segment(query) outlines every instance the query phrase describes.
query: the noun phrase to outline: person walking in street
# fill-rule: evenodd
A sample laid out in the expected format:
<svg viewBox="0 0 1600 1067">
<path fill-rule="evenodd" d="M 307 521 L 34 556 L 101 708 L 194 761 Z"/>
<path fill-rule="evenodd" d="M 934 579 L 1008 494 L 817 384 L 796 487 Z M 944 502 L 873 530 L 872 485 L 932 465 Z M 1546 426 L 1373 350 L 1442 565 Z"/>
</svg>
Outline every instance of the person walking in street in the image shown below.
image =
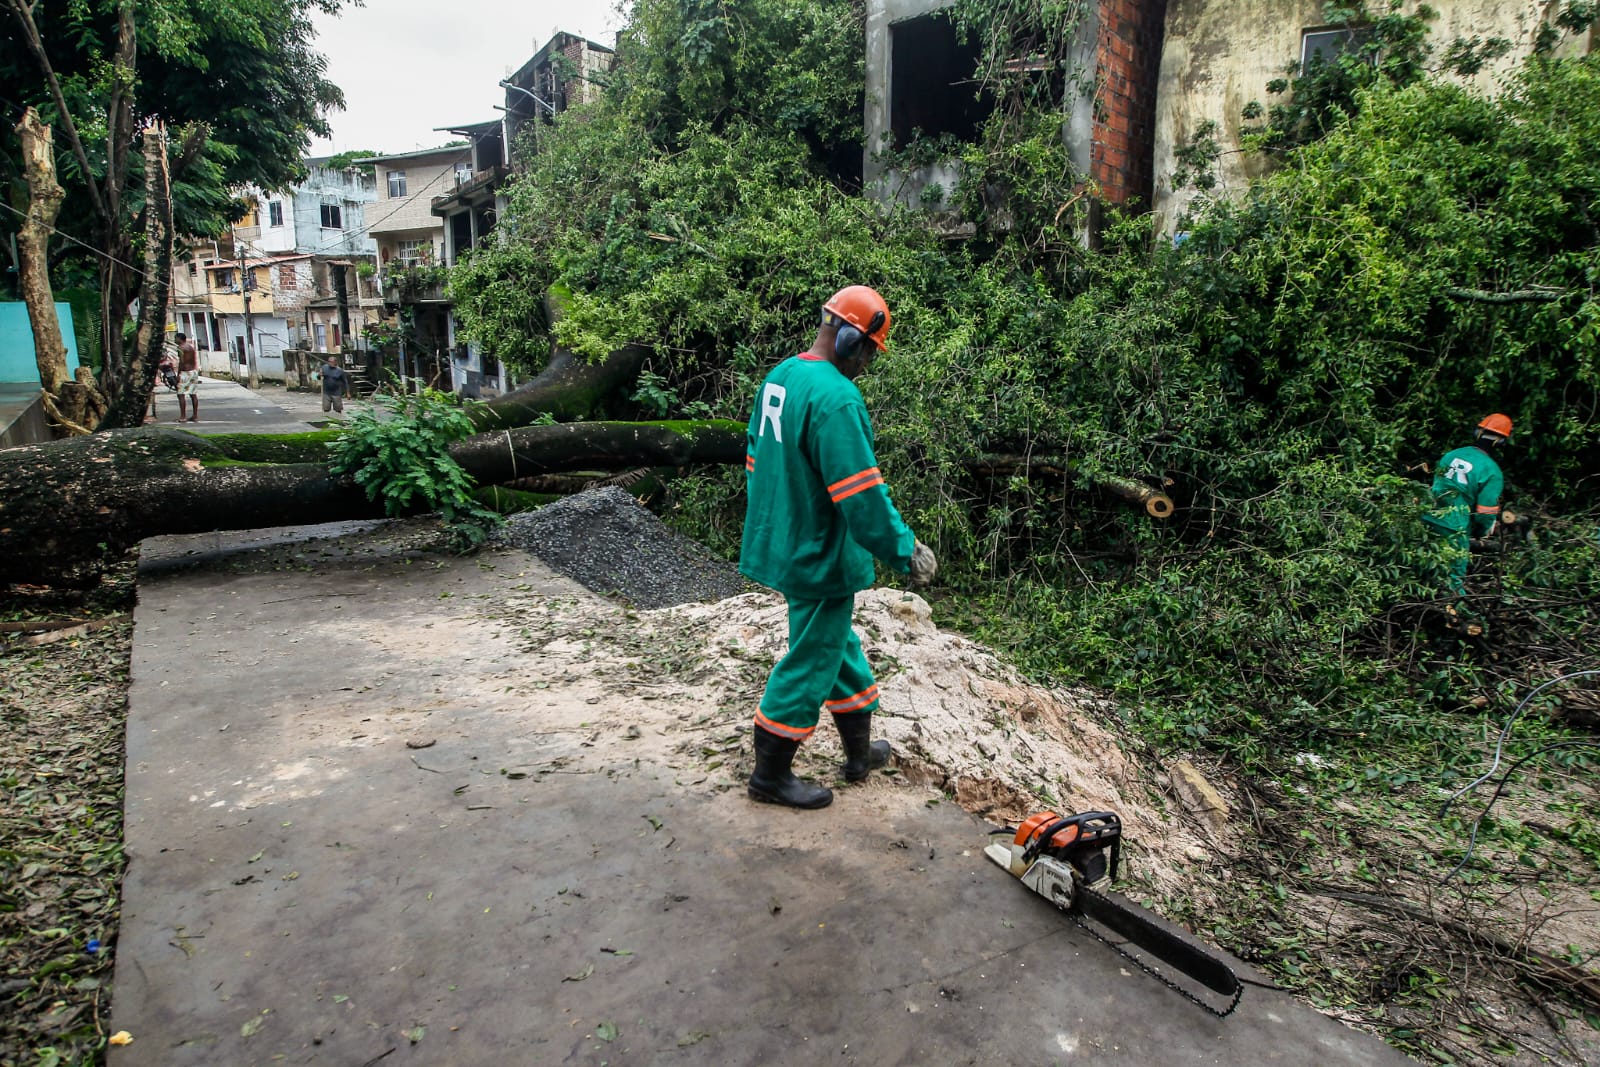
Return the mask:
<svg viewBox="0 0 1600 1067">
<path fill-rule="evenodd" d="M 874 584 L 874 557 L 921 585 L 933 580 L 937 565 L 931 549 L 917 540 L 892 503 L 874 453 L 872 426 L 855 380 L 886 347 L 891 321 L 887 302 L 872 288 L 854 284 L 835 293 L 823 306 L 821 325 L 809 350 L 785 360 L 769 374 L 759 390 L 747 431 L 747 509 L 739 566 L 742 574 L 785 595 L 788 606 L 788 652 L 772 670 L 754 720 L 755 766 L 747 787 L 752 799 L 804 809 L 822 808 L 832 801 L 832 790 L 798 779 L 791 767 L 800 744 L 814 732 L 825 705 L 839 731 L 845 752 L 843 779 L 855 783 L 886 763 L 892 753 L 887 741 L 871 742 L 871 719 L 879 703 L 879 690 L 852 624 L 854 594 Z"/>
<path fill-rule="evenodd" d="M 336 356 L 331 353 L 325 356 L 325 364 L 320 368 L 322 407 L 323 412 L 333 411 L 342 415 L 345 397 L 349 395 L 350 389 L 349 375 L 336 363 Z"/>
<path fill-rule="evenodd" d="M 183 333 L 176 333 L 175 338 L 178 348 L 178 401 L 180 413 L 179 421 L 198 422 L 198 393 L 200 377 L 197 348 Z"/>
<path fill-rule="evenodd" d="M 1488 536 L 1495 528 L 1501 513 L 1500 501 L 1504 486 L 1503 474 L 1494 454 L 1509 442 L 1514 427 L 1508 415 L 1496 413 L 1487 416 L 1475 427 L 1473 444 L 1447 452 L 1435 466 L 1432 490 L 1433 509 L 1423 516 L 1423 523 L 1446 540 L 1448 547 L 1447 586 L 1456 597 L 1464 596 L 1472 539 Z"/>
</svg>

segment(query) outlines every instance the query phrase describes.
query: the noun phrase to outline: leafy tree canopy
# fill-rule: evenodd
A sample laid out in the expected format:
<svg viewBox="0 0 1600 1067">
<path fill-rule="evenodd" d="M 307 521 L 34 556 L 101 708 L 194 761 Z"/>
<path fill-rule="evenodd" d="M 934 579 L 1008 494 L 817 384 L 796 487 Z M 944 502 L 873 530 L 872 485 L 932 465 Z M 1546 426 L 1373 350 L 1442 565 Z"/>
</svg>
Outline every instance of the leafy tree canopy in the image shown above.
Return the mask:
<svg viewBox="0 0 1600 1067">
<path fill-rule="evenodd" d="M 136 64 L 131 93 L 136 123 L 164 121 L 185 146 L 173 168 L 174 195 L 179 231 L 201 234 L 220 232 L 240 208 L 226 190 L 246 183 L 269 189 L 284 187 L 300 177 L 303 157 L 313 136 L 329 134 L 325 114 L 343 105 L 343 93 L 325 78 L 326 60 L 314 47 L 313 11 L 337 12 L 343 0 L 240 0 L 228 4 L 205 0 L 147 0 L 134 6 Z M 103 0 L 33 5 L 32 15 L 87 153 L 93 182 L 104 181 L 107 159 L 106 101 L 116 87 L 113 58 L 118 48 L 118 4 Z M 60 115 L 37 62 L 18 30 L 10 0 L 1 13 L 9 31 L 0 37 L 0 76 L 15 104 L 36 106 L 46 121 L 58 125 Z M 58 165 L 70 199 L 62 220 L 92 217 L 70 205 L 86 196 L 82 167 L 57 131 Z M 5 151 L 5 178 L 18 181 L 14 148 Z M 131 172 L 134 193 L 142 184 L 135 167 Z M 136 194 L 127 200 L 131 211 L 141 202 Z"/>
</svg>

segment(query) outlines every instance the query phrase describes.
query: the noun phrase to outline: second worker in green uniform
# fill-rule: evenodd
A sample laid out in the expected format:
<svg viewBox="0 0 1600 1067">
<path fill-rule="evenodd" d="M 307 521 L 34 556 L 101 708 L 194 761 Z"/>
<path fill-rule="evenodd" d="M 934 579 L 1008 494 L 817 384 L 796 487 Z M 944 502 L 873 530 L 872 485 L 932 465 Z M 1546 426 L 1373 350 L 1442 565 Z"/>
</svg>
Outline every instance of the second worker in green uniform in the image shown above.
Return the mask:
<svg viewBox="0 0 1600 1067">
<path fill-rule="evenodd" d="M 883 297 L 865 285 L 840 289 L 824 306 L 822 323 L 809 350 L 782 362 L 762 383 L 749 424 L 746 465 L 748 501 L 740 561 L 741 573 L 783 594 L 788 602 L 789 651 L 772 670 L 754 722 L 755 766 L 748 785 L 751 798 L 801 808 L 821 808 L 832 802 L 831 790 L 796 778 L 791 764 L 798 747 L 816 729 L 824 705 L 839 730 L 846 755 L 844 779 L 857 782 L 890 758 L 888 742 L 871 742 L 871 718 L 880 701 L 876 682 L 851 623 L 855 593 L 874 584 L 874 557 L 921 584 L 931 580 L 937 567 L 931 550 L 917 541 L 891 501 L 873 451 L 873 432 L 861 394 L 853 381 L 886 346 L 891 317 Z"/>
<path fill-rule="evenodd" d="M 1432 491 L 1433 509 L 1423 516 L 1423 522 L 1445 539 L 1449 549 L 1447 582 L 1452 594 L 1464 596 L 1472 538 L 1488 536 L 1494 529 L 1501 512 L 1500 501 L 1504 486 L 1503 473 L 1493 454 L 1510 440 L 1513 422 L 1507 415 L 1496 413 L 1483 418 L 1474 431 L 1474 443 L 1446 453 L 1435 467 Z"/>
</svg>

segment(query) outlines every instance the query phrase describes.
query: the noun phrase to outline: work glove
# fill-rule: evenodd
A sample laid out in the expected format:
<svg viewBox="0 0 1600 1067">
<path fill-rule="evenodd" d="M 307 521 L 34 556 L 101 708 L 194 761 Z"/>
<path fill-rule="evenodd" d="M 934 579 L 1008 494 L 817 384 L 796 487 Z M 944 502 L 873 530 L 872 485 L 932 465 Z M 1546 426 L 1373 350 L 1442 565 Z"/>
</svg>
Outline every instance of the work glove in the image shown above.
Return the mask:
<svg viewBox="0 0 1600 1067">
<path fill-rule="evenodd" d="M 910 575 L 913 583 L 917 585 L 927 585 L 933 580 L 937 572 L 937 561 L 931 548 L 920 541 L 916 541 L 910 565 Z"/>
</svg>

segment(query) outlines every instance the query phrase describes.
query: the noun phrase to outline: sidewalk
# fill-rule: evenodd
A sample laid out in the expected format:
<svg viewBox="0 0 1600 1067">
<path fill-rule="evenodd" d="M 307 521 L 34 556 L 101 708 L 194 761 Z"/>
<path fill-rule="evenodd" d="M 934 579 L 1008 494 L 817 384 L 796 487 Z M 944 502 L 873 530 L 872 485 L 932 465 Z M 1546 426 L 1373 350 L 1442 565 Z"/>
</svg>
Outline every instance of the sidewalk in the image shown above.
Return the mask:
<svg viewBox="0 0 1600 1067">
<path fill-rule="evenodd" d="M 695 707 L 646 688 L 623 696 L 592 679 L 556 671 L 494 608 L 516 599 L 570 618 L 580 605 L 606 612 L 607 626 L 558 635 L 562 642 L 627 641 L 630 616 L 510 548 L 465 558 L 420 554 L 390 524 L 370 529 L 231 534 L 210 557 L 187 556 L 194 538 L 155 538 L 142 552 L 127 729 L 126 873 L 112 1024 L 135 1039 L 109 1056 L 116 1067 L 408 1064 L 1052 1064 L 1083 1057 L 1132 1064 L 1402 1065 L 1400 1053 L 1269 989 L 1250 986 L 1235 1016 L 1216 1020 L 1133 968 L 983 858 L 987 827 L 921 787 L 879 774 L 816 813 L 751 804 L 726 768 L 712 775 L 694 730 Z"/>
</svg>

